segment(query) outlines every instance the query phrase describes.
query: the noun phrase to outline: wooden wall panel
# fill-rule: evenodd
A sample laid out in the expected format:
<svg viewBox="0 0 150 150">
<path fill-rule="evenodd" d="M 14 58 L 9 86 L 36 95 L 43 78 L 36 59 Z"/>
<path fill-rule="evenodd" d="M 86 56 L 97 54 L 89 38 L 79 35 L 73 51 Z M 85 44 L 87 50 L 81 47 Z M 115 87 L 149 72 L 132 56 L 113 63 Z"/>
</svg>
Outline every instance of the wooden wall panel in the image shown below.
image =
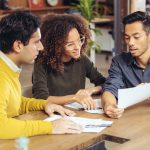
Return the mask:
<svg viewBox="0 0 150 150">
<path fill-rule="evenodd" d="M 28 0 L 8 0 L 8 5 L 14 7 L 28 7 Z"/>
</svg>

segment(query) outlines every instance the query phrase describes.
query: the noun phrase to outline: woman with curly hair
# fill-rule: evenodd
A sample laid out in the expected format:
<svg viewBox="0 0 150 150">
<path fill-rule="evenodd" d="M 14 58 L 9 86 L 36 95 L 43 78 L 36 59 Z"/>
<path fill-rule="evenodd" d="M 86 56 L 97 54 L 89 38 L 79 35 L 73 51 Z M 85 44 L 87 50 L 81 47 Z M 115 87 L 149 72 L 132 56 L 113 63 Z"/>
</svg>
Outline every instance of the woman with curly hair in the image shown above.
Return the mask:
<svg viewBox="0 0 150 150">
<path fill-rule="evenodd" d="M 99 73 L 92 63 L 85 54 L 85 51 L 87 47 L 88 42 L 90 38 L 90 33 L 87 21 L 82 17 L 78 15 L 72 14 L 51 14 L 46 17 L 42 25 L 41 29 L 42 39 L 41 39 L 44 49 L 41 53 L 36 60 L 34 67 L 33 76 L 33 96 L 37 98 L 49 99 L 50 101 L 54 103 L 63 105 L 67 103 L 76 102 L 80 103 L 86 109 L 95 109 L 95 104 L 91 96 L 93 94 L 99 93 L 102 90 L 101 85 L 105 82 L 105 78 Z M 85 89 L 85 85 L 86 77 L 90 79 L 91 82 L 95 84 L 95 87 Z"/>
</svg>

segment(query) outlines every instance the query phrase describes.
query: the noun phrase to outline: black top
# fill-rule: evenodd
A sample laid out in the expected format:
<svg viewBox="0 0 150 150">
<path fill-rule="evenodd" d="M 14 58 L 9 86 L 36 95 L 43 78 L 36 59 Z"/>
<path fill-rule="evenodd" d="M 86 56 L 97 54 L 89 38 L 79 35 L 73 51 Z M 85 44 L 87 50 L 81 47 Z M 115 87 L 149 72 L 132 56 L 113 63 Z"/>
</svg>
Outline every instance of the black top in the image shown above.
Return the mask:
<svg viewBox="0 0 150 150">
<path fill-rule="evenodd" d="M 93 84 L 94 83 L 97 87 L 97 85 L 101 85 L 105 82 L 105 78 L 100 74 L 94 66 L 92 62 L 89 60 L 87 56 L 82 56 L 81 58 L 77 60 L 71 59 L 72 60 L 64 64 L 64 71 L 63 73 L 57 72 L 57 73 L 51 70 L 51 68 L 45 65 L 42 65 L 35 63 L 34 67 L 33 76 L 33 96 L 36 98 L 48 99 L 48 96 L 62 96 L 66 95 L 75 94 L 79 89 L 83 89 L 85 88 L 85 84 L 86 78 L 87 76 Z"/>
<path fill-rule="evenodd" d="M 104 91 L 108 91 L 112 93 L 117 99 L 118 97 L 118 89 L 120 89 L 134 87 L 141 83 L 149 83 L 150 81 L 150 65 L 149 63 L 146 69 L 144 69 L 140 68 L 136 62 L 134 58 L 130 53 L 125 53 L 125 52 L 113 58 L 111 66 L 109 70 L 109 75 L 104 85 L 103 90 Z"/>
</svg>

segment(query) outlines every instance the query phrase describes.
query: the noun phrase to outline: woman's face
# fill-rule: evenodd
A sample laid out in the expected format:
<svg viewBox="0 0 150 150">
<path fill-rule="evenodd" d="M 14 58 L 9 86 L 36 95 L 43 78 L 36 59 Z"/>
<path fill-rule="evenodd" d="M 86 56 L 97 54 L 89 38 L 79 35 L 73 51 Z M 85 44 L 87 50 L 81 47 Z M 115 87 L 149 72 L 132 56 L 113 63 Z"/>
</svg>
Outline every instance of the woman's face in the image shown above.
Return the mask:
<svg viewBox="0 0 150 150">
<path fill-rule="evenodd" d="M 67 40 L 65 44 L 65 52 L 63 58 L 64 61 L 68 61 L 72 58 L 77 59 L 79 58 L 81 53 L 79 52 L 81 52 L 81 48 L 84 43 L 85 37 L 80 35 L 76 28 L 72 28 L 74 29 L 71 29 L 68 35 Z"/>
</svg>

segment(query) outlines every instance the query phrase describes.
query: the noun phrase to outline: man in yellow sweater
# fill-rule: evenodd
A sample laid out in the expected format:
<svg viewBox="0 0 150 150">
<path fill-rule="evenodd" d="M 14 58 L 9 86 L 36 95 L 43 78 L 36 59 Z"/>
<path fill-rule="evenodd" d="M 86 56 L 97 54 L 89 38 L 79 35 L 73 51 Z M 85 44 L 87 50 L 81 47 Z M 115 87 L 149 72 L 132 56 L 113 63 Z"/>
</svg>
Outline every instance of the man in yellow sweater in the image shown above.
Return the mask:
<svg viewBox="0 0 150 150">
<path fill-rule="evenodd" d="M 21 86 L 19 80 L 19 76 L 21 69 L 21 64 L 32 63 L 39 53 L 39 51 L 43 50 L 43 46 L 40 40 L 41 39 L 40 26 L 40 22 L 38 18 L 32 14 L 25 12 L 18 11 L 11 14 L 1 19 L 0 24 L 0 139 L 11 139 L 23 136 L 31 136 L 45 134 L 53 134 L 76 133 L 81 133 L 81 128 L 76 124 L 70 121 L 64 119 L 52 122 L 53 123 L 42 121 L 36 121 L 32 120 L 30 121 L 26 121 L 18 120 L 13 117 L 23 114 L 29 111 L 41 110 L 45 110 L 45 112 L 49 115 L 53 114 L 53 112 L 57 112 L 64 116 L 67 115 L 73 115 L 75 113 L 58 105 L 48 102 L 50 101 L 38 100 L 31 98 L 26 98 L 21 95 Z"/>
</svg>

